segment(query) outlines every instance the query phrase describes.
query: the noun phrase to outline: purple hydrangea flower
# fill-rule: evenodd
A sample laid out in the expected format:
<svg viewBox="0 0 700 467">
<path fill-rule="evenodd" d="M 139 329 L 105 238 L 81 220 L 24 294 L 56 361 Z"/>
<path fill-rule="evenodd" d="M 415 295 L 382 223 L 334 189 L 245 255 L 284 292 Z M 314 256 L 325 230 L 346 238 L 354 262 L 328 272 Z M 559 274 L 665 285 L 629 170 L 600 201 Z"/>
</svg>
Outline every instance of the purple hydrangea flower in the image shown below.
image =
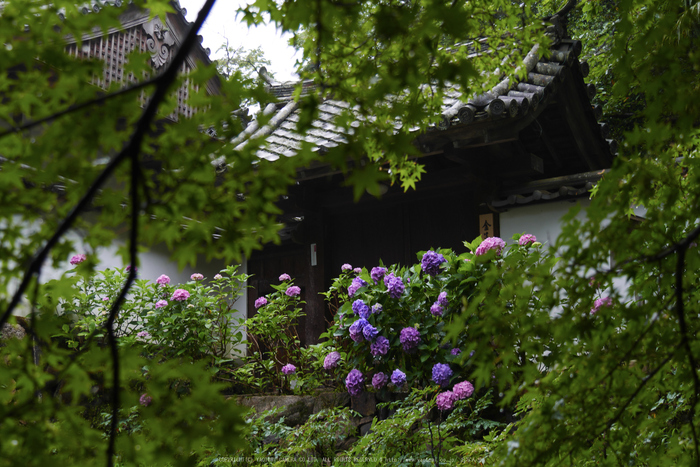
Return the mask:
<svg viewBox="0 0 700 467">
<path fill-rule="evenodd" d="M 374 267 L 371 271 L 370 275 L 375 284 L 378 284 L 384 277 L 387 271 L 388 270 L 384 267 Z"/>
<path fill-rule="evenodd" d="M 139 401 L 140 405 L 145 406 L 149 406 L 152 402 L 152 397 L 147 395 L 146 393 L 145 393 L 140 396 Z"/>
<path fill-rule="evenodd" d="M 288 364 L 284 366 L 283 366 L 281 370 L 282 373 L 286 375 L 288 375 L 292 374 L 296 372 L 296 367 L 292 364 Z"/>
<path fill-rule="evenodd" d="M 437 395 L 436 400 L 436 404 L 439 410 L 444 411 L 452 409 L 454 403 L 457 399 L 455 395 L 452 391 L 446 391 Z"/>
<path fill-rule="evenodd" d="M 424 272 L 432 276 L 435 276 L 439 273 L 440 265 L 446 261 L 443 255 L 430 250 L 425 253 L 422 258 L 421 262 L 421 266 Z"/>
<path fill-rule="evenodd" d="M 443 315 L 443 309 L 438 302 L 436 302 L 431 306 L 430 310 L 431 314 L 439 317 Z"/>
<path fill-rule="evenodd" d="M 393 298 L 399 298 L 404 291 L 405 287 L 400 277 L 395 276 L 393 273 L 390 273 L 384 277 L 384 282 L 389 292 L 389 295 Z"/>
<path fill-rule="evenodd" d="M 291 286 L 290 287 L 286 289 L 285 294 L 290 297 L 297 296 L 299 296 L 301 291 L 299 286 Z"/>
<path fill-rule="evenodd" d="M 353 272 L 358 275 L 362 273 L 362 268 L 358 267 L 353 269 Z"/>
<path fill-rule="evenodd" d="M 502 250 L 505 246 L 505 242 L 501 238 L 497 237 L 489 237 L 484 240 L 477 248 L 475 252 L 475 256 L 480 256 L 486 254 L 490 250 L 495 250 L 497 255 L 501 254 Z"/>
<path fill-rule="evenodd" d="M 384 387 L 387 383 L 389 378 L 386 374 L 382 372 L 378 372 L 373 376 L 372 381 L 372 386 L 377 390 L 378 390 Z"/>
<path fill-rule="evenodd" d="M 590 312 L 591 314 L 595 314 L 601 308 L 605 306 L 611 306 L 612 304 L 612 299 L 609 297 L 599 299 L 595 300 L 594 305 Z"/>
<path fill-rule="evenodd" d="M 349 328 L 349 333 L 352 340 L 356 342 L 359 342 L 363 340 L 363 330 L 365 326 L 369 324 L 366 319 L 360 318 L 352 324 Z"/>
<path fill-rule="evenodd" d="M 195 281 L 199 281 L 204 279 L 204 276 L 200 273 L 195 273 L 190 276 L 191 280 Z"/>
<path fill-rule="evenodd" d="M 421 341 L 420 334 L 418 330 L 412 327 L 406 327 L 401 330 L 400 335 L 400 341 L 402 345 L 405 352 L 411 352 L 415 350 Z"/>
<path fill-rule="evenodd" d="M 282 282 L 288 281 L 292 279 L 291 278 L 289 274 L 284 273 L 279 276 L 279 281 Z"/>
<path fill-rule="evenodd" d="M 536 242 L 537 240 L 535 235 L 529 234 L 524 234 L 526 235 L 521 236 L 518 242 L 520 246 L 526 246 Z"/>
<path fill-rule="evenodd" d="M 378 334 L 378 330 L 375 327 L 368 323 L 364 326 L 362 331 L 364 336 L 366 340 L 371 341 L 372 341 L 376 338 Z"/>
<path fill-rule="evenodd" d="M 439 294 L 437 303 L 444 307 L 448 306 L 449 302 L 447 298 L 447 292 L 444 292 L 444 291 Z"/>
<path fill-rule="evenodd" d="M 452 355 L 456 356 L 460 354 L 461 352 L 462 351 L 458 348 L 454 348 L 450 350 L 451 355 Z"/>
<path fill-rule="evenodd" d="M 378 303 L 374 305 L 371 310 L 373 314 L 377 314 L 383 311 L 383 308 L 381 304 Z"/>
<path fill-rule="evenodd" d="M 138 333 L 137 332 L 137 337 L 142 338 L 146 338 L 150 336 L 150 334 L 146 331 L 142 331 Z"/>
<path fill-rule="evenodd" d="M 353 312 L 361 318 L 368 319 L 370 312 L 369 306 L 365 304 L 364 300 L 358 299 L 352 304 L 352 308 Z"/>
<path fill-rule="evenodd" d="M 461 400 L 469 397 L 474 393 L 474 388 L 472 384 L 468 381 L 464 381 L 456 384 L 453 388 L 453 392 L 457 399 Z"/>
<path fill-rule="evenodd" d="M 348 288 L 348 292 L 349 296 L 353 296 L 361 287 L 364 287 L 368 285 L 367 282 L 362 279 L 358 277 L 357 277 L 355 278 L 354 278 L 351 284 Z"/>
<path fill-rule="evenodd" d="M 356 396 L 363 392 L 364 388 L 364 378 L 361 372 L 356 369 L 352 369 L 349 373 L 346 378 L 346 387 L 348 391 L 351 396 Z"/>
<path fill-rule="evenodd" d="M 324 369 L 329 370 L 337 367 L 340 360 L 341 360 L 341 356 L 339 352 L 334 351 L 325 356 L 323 365 Z"/>
<path fill-rule="evenodd" d="M 171 300 L 179 301 L 183 301 L 188 299 L 190 297 L 190 293 L 186 290 L 182 289 L 178 289 L 176 290 L 175 290 L 171 298 Z"/>
<path fill-rule="evenodd" d="M 126 272 L 130 272 L 132 268 L 132 266 L 131 265 L 127 265 L 126 268 Z M 137 273 L 138 269 L 136 266 L 134 269 L 135 273 L 136 271 Z"/>
<path fill-rule="evenodd" d="M 452 377 L 453 373 L 451 369 L 447 364 L 438 363 L 433 366 L 432 373 L 432 381 L 441 386 L 446 387 L 449 383 L 450 378 Z"/>
<path fill-rule="evenodd" d="M 160 285 L 160 286 L 164 286 L 170 283 L 170 279 L 167 275 L 163 274 L 156 279 L 156 283 Z"/>
<path fill-rule="evenodd" d="M 387 354 L 390 346 L 390 342 L 386 337 L 382 336 L 378 336 L 375 341 L 371 344 L 370 349 L 372 355 L 376 357 L 381 355 L 382 356 Z"/>
<path fill-rule="evenodd" d="M 394 370 L 391 376 L 391 381 L 395 386 L 400 387 L 404 384 L 406 383 L 406 374 L 397 368 L 396 370 Z"/>
<path fill-rule="evenodd" d="M 347 263 L 346 263 L 341 266 L 341 271 L 346 271 L 351 270 L 353 269 L 351 265 Z"/>
<path fill-rule="evenodd" d="M 268 303 L 268 300 L 265 298 L 267 297 L 260 297 L 256 299 L 254 303 L 255 308 L 258 309 L 264 306 Z"/>
<path fill-rule="evenodd" d="M 163 299 L 156 301 L 155 307 L 156 309 L 161 308 L 162 308 L 168 305 L 168 301 Z"/>
<path fill-rule="evenodd" d="M 78 254 L 73 256 L 72 256 L 70 260 L 70 264 L 75 266 L 85 261 L 86 259 L 86 255 L 84 254 Z"/>
</svg>

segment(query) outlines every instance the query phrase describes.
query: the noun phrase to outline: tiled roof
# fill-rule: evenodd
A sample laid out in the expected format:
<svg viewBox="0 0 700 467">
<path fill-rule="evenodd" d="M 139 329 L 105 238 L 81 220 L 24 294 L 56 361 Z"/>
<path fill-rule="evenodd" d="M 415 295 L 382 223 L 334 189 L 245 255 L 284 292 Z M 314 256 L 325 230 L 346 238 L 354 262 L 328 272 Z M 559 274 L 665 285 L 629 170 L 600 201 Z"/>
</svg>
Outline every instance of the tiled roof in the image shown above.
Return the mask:
<svg viewBox="0 0 700 467">
<path fill-rule="evenodd" d="M 538 58 L 539 52 L 537 45 L 525 56 L 522 65 L 527 72 L 524 79 L 515 83 L 505 79 L 485 93 L 470 97 L 463 94 L 456 88 L 448 89 L 443 102 L 440 122 L 434 130 L 445 130 L 455 127 L 466 127 L 473 124 L 509 118 L 520 118 L 536 112 L 538 108 L 545 106 L 555 93 L 564 69 L 576 68 L 583 76 L 587 75 L 587 63 L 579 63 L 577 58 L 581 50 L 581 42 L 561 37 L 563 30 L 556 17 L 551 19 L 552 25 L 548 29 L 548 34 L 552 40 L 549 52 L 542 58 Z M 264 128 L 250 127 L 235 139 L 235 143 L 239 149 L 245 145 L 247 140 L 264 136 L 268 137 L 258 154 L 261 158 L 272 160 L 295 155 L 303 141 L 313 144 L 315 150 L 322 151 L 346 142 L 344 131 L 335 124 L 335 118 L 351 106 L 347 103 L 329 98 L 320 103 L 318 117 L 312 122 L 312 129 L 303 135 L 296 131 L 300 110 L 292 96 L 298 83 L 278 83 L 270 81 L 269 90 L 279 101 L 275 104 L 269 104 L 265 110 L 266 115 L 273 116 Z M 471 52 L 481 51 L 486 45 L 484 41 L 466 45 Z M 315 88 L 313 81 L 302 82 L 302 93 L 314 92 Z M 589 99 L 595 95 L 595 86 L 589 85 L 585 88 Z M 351 125 L 355 127 L 360 125 L 358 120 Z"/>
</svg>

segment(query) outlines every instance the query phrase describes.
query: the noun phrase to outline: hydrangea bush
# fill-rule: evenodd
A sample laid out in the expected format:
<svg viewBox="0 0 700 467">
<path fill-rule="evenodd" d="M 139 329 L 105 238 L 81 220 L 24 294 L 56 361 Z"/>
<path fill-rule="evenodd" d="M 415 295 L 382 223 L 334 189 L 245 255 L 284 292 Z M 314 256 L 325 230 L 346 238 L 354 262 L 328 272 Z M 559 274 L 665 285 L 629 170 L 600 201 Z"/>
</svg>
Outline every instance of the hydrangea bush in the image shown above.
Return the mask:
<svg viewBox="0 0 700 467">
<path fill-rule="evenodd" d="M 464 313 L 468 303 L 476 300 L 485 275 L 538 266 L 552 269 L 554 262 L 541 256 L 540 245 L 532 235 L 524 236 L 516 235 L 511 245 L 496 237 L 464 244 L 468 251 L 460 254 L 448 249 L 432 250 L 418 253 L 416 264 L 407 267 L 378 265 L 358 271 L 345 267 L 326 295 L 327 300 L 337 304 L 335 319 L 325 336 L 327 345 L 341 355 L 346 369 L 345 387 L 354 396 L 363 390 L 401 391 L 433 385 L 445 389 L 458 385 L 457 393 L 446 391 L 439 398 L 439 406 L 446 408 L 455 400 L 470 396 L 475 388 L 468 379 L 476 376 L 481 386 L 490 385 L 494 376 L 505 378 L 503 384 L 511 383 L 519 367 L 519 361 L 498 361 L 498 337 L 479 329 L 480 319 L 478 311 L 468 314 Z M 538 298 L 535 290 L 527 287 L 514 296 L 497 298 L 502 301 L 504 314 L 522 313 L 549 314 L 545 304 Z M 490 360 L 490 364 L 478 367 L 492 369 L 488 374 L 474 374 L 474 361 Z M 541 358 L 547 349 L 542 344 L 541 353 L 529 357 Z M 493 292 L 501 289 L 489 283 Z"/>
<path fill-rule="evenodd" d="M 121 346 L 131 346 L 137 343 L 144 345 L 148 354 L 158 354 L 164 357 L 186 357 L 194 359 L 209 359 L 214 363 L 222 363 L 243 340 L 243 322 L 235 316 L 234 302 L 240 297 L 249 275 L 237 273 L 237 266 L 230 266 L 223 270 L 211 281 L 205 284 L 203 274 L 194 273 L 186 284 L 172 284 L 169 276 L 163 274 L 154 282 L 137 279 L 115 322 L 115 332 Z M 63 326 L 64 337 L 70 348 L 79 349 L 92 332 L 100 329 L 107 317 L 108 311 L 119 292 L 127 273 L 126 269 L 116 268 L 98 272 L 93 276 L 84 276 L 79 273 L 73 277 L 78 293 L 73 299 L 61 301 L 61 313 L 72 322 Z M 104 334 L 98 333 L 96 338 L 104 338 Z"/>
</svg>

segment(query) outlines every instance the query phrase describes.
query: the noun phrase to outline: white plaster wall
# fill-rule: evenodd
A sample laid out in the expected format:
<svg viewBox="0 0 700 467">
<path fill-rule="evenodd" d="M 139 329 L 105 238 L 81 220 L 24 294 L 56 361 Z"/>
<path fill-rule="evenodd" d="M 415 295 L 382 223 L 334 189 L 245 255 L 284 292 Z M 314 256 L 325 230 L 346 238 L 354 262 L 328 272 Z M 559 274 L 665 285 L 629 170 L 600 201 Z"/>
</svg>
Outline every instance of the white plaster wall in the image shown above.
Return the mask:
<svg viewBox="0 0 700 467">
<path fill-rule="evenodd" d="M 585 211 L 590 205 L 590 199 L 580 199 L 548 203 L 530 206 L 514 207 L 500 214 L 500 230 L 501 236 L 507 243 L 512 244 L 512 235 L 516 233 L 526 233 L 533 234 L 546 246 L 553 246 L 561 232 L 561 218 L 573 207 L 580 203 L 582 208 L 575 217 L 585 222 L 587 216 Z M 634 299 L 628 294 L 629 284 L 625 278 L 615 277 L 611 286 L 614 290 L 599 290 L 596 296 L 602 297 L 616 293 L 623 302 Z M 635 215 L 643 218 L 647 211 L 641 206 L 633 206 Z M 589 271 L 585 273 L 586 277 L 593 275 L 595 271 Z M 557 315 L 560 310 L 552 310 L 552 315 Z M 613 267 L 612 259 L 608 267 Z M 609 221 L 602 224 L 603 229 Z"/>
<path fill-rule="evenodd" d="M 586 217 L 586 209 L 590 204 L 590 200 L 585 199 L 566 200 L 527 206 L 511 207 L 499 215 L 500 223 L 500 235 L 508 244 L 512 243 L 512 236 L 517 233 L 526 233 L 535 235 L 538 241 L 547 246 L 553 245 L 562 231 L 561 224 L 561 218 L 572 208 L 578 204 L 582 207 L 576 217 L 584 221 Z"/>
</svg>

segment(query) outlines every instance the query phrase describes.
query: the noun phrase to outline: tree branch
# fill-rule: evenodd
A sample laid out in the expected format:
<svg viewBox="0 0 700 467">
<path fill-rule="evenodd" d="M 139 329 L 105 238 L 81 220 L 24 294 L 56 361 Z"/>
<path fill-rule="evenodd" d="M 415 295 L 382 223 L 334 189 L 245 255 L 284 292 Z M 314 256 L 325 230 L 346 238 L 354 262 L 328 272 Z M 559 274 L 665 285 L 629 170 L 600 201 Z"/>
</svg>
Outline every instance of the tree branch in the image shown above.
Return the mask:
<svg viewBox="0 0 700 467">
<path fill-rule="evenodd" d="M 68 108 L 43 118 L 31 121 L 19 126 L 13 127 L 7 131 L 0 132 L 0 138 L 34 128 L 42 124 L 51 122 L 56 119 L 61 117 L 95 105 L 103 103 L 113 99 L 130 93 L 134 91 L 139 90 L 154 84 L 158 84 L 161 79 L 162 74 L 153 78 L 149 79 L 112 93 L 104 95 L 95 99 L 68 107 Z"/>
</svg>

